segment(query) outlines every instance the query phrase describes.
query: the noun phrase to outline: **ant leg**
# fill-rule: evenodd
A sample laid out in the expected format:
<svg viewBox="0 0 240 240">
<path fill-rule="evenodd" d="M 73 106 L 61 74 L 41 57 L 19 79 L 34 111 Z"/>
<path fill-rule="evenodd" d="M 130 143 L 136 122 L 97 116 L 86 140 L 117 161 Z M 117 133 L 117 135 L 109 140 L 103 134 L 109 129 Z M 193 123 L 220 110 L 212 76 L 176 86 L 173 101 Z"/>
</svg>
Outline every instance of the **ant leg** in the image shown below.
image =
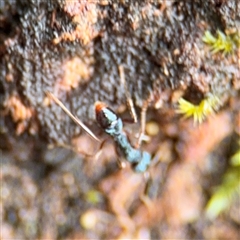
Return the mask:
<svg viewBox="0 0 240 240">
<path fill-rule="evenodd" d="M 63 143 L 55 143 L 57 144 L 53 144 L 49 145 L 49 148 L 52 149 L 55 147 L 59 147 L 70 150 L 76 153 L 84 155 L 86 157 L 91 157 L 96 155 L 94 154 L 89 154 L 83 151 L 81 151 L 76 147 L 74 147 L 70 145 Z"/>
<path fill-rule="evenodd" d="M 107 141 L 107 139 L 106 139 L 104 140 L 103 140 L 99 147 L 99 148 L 95 154 L 94 155 L 95 158 L 98 159 L 102 152 L 103 147 L 104 145 Z"/>
<path fill-rule="evenodd" d="M 122 169 L 126 168 L 126 164 L 125 160 L 124 160 L 120 157 L 117 158 L 117 163 L 120 169 Z"/>
<path fill-rule="evenodd" d="M 148 102 L 146 100 L 143 104 L 141 112 L 141 126 L 139 135 L 138 140 L 138 146 L 140 146 L 143 139 L 144 134 L 145 136 L 146 120 L 146 114 L 148 106 Z"/>
<path fill-rule="evenodd" d="M 134 123 L 138 122 L 137 121 L 137 116 L 134 106 L 133 101 L 131 97 L 131 94 L 129 93 L 125 79 L 124 69 L 123 65 L 120 65 L 119 68 L 120 79 L 121 83 L 124 87 L 125 94 L 127 102 L 127 105 L 129 110 Z"/>
<path fill-rule="evenodd" d="M 144 101 L 141 112 L 141 126 L 138 138 L 137 147 L 139 148 L 143 139 L 144 141 L 145 139 L 149 140 L 146 137 L 145 133 L 146 125 L 146 115 L 148 107 L 150 100 L 148 99 L 145 101 Z"/>
<path fill-rule="evenodd" d="M 94 153 L 90 154 L 86 152 L 81 150 L 77 147 L 74 147 L 70 145 L 63 143 L 50 144 L 49 147 L 51 149 L 55 147 L 60 147 L 71 150 L 72 151 L 82 155 L 85 157 L 89 158 L 93 158 L 98 159 L 100 156 L 101 155 L 104 144 L 108 141 L 107 140 L 106 138 L 105 140 L 101 142 L 100 146 L 98 148 Z"/>
<path fill-rule="evenodd" d="M 125 80 L 124 69 L 123 65 L 119 65 L 119 71 L 121 83 L 124 87 L 125 94 L 127 101 L 127 105 L 130 111 L 130 113 L 134 123 L 138 122 L 137 121 L 137 115 L 134 106 L 133 101 L 131 97 L 131 95 L 128 90 L 127 85 Z M 146 101 L 144 101 L 141 112 L 141 127 L 140 132 L 138 138 L 137 144 L 137 148 L 139 148 L 141 144 L 142 140 L 143 140 L 147 137 L 145 135 L 146 119 L 146 115 L 147 109 L 152 98 L 152 97 L 151 93 L 149 97 Z"/>
<path fill-rule="evenodd" d="M 154 208 L 153 203 L 151 199 L 148 195 L 148 190 L 151 184 L 152 180 L 151 175 L 150 177 L 150 172 L 148 171 L 146 171 L 143 176 L 146 183 L 144 184 L 146 185 L 143 190 L 142 195 L 141 193 L 140 199 L 147 208 L 149 212 L 153 212 L 154 210 Z"/>
</svg>

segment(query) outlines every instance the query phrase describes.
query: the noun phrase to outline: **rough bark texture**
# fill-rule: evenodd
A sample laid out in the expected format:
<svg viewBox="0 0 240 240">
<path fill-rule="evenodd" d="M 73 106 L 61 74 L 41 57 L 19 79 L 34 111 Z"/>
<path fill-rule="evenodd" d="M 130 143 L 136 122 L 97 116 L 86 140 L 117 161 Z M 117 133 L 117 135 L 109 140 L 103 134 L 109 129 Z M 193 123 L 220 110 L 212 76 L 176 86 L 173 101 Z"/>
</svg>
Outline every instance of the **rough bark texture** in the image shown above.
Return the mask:
<svg viewBox="0 0 240 240">
<path fill-rule="evenodd" d="M 219 224 L 227 228 L 217 232 L 218 227 L 214 225 L 208 226 L 205 220 L 200 217 L 207 197 L 203 194 L 212 177 L 204 181 L 205 176 L 224 172 L 228 156 L 232 152 L 230 137 L 239 132 L 239 117 L 237 112 L 239 108 L 239 49 L 232 54 L 227 55 L 219 54 L 213 55 L 202 40 L 205 31 L 234 31 L 239 27 L 240 21 L 238 1 L 232 0 L 185 1 L 119 0 L 80 1 L 58 0 L 41 1 L 37 0 L 0 0 L 0 76 L 1 146 L 3 159 L 1 181 L 4 181 L 2 198 L 3 206 L 3 237 L 55 239 L 64 238 L 144 238 L 150 236 L 157 239 L 162 238 L 234 238 L 237 232 L 227 219 L 220 220 Z M 139 113 L 144 101 L 151 98 L 146 122 L 153 120 L 160 130 L 145 147 L 153 154 L 158 153 L 163 164 L 152 169 L 154 201 L 150 204 L 156 211 L 152 211 L 149 204 L 143 205 L 139 198 L 143 189 L 141 176 L 133 174 L 130 169 L 119 171 L 116 165 L 116 157 L 111 144 L 107 144 L 97 162 L 74 154 L 65 149 L 46 150 L 46 144 L 54 143 L 74 144 L 82 150 L 93 151 L 98 147 L 84 134 L 77 138 L 81 130 L 59 107 L 47 98 L 46 91 L 54 93 L 62 102 L 97 134 L 101 132 L 96 125 L 93 106 L 95 101 L 104 101 L 118 113 L 126 103 L 126 95 L 124 87 L 120 82 L 119 69 L 120 64 L 124 67 L 126 86 Z M 197 103 L 210 93 L 221 98 L 222 112 L 198 129 L 190 131 L 192 127 L 190 122 L 181 121 L 173 109 L 176 108 L 178 97 L 183 96 L 190 102 Z M 84 213 L 91 213 L 91 223 L 96 220 L 97 224 L 94 228 L 84 232 Z M 212 151 L 216 151 L 216 157 L 209 157 L 216 165 L 218 170 L 207 169 L 208 163 L 206 159 Z M 87 196 L 97 188 L 102 196 L 95 202 Z M 181 198 L 181 203 L 189 201 L 192 210 L 187 212 L 188 206 L 175 203 L 176 198 Z M 203 140 L 206 132 L 212 133 L 211 141 Z M 165 190 L 158 190 L 167 179 Z M 219 183 L 215 175 L 214 183 Z M 190 190 L 189 199 L 185 199 Z M 221 155 L 225 161 L 220 162 Z M 174 161 L 172 168 L 168 165 Z M 110 201 L 108 205 L 104 197 Z"/>
</svg>

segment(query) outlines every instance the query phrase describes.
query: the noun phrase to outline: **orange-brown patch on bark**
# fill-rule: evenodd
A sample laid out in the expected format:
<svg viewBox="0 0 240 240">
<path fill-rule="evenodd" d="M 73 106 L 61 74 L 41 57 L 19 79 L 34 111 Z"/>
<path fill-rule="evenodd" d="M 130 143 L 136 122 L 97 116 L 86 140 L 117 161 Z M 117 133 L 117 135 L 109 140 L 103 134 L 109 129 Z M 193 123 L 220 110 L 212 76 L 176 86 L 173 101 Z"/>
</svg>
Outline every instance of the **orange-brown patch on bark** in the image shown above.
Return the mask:
<svg viewBox="0 0 240 240">
<path fill-rule="evenodd" d="M 65 91 L 69 91 L 73 88 L 77 88 L 80 83 L 85 83 L 89 80 L 91 75 L 93 71 L 94 70 L 90 67 L 79 58 L 77 57 L 75 57 L 65 63 L 63 67 L 64 71 L 65 70 L 63 78 L 60 82 L 61 89 L 62 87 Z"/>
<path fill-rule="evenodd" d="M 11 116 L 14 122 L 17 123 L 16 130 L 16 134 L 19 135 L 23 133 L 26 129 L 28 124 L 28 122 L 32 117 L 34 113 L 34 110 L 31 108 L 24 105 L 19 97 L 15 95 L 13 95 L 9 97 L 5 103 L 5 109 L 7 114 L 9 113 Z M 33 130 L 29 131 L 32 132 L 32 131 Z"/>
<path fill-rule="evenodd" d="M 67 0 L 65 3 L 64 10 L 66 13 L 73 17 L 73 22 L 77 25 L 74 31 L 70 32 L 66 32 L 64 33 L 59 37 L 54 39 L 52 43 L 57 44 L 62 41 L 71 41 L 80 40 L 83 45 L 86 45 L 99 34 L 99 32 L 94 26 L 94 25 L 97 21 L 98 17 L 98 12 L 96 6 L 96 2 L 80 1 L 82 0 L 76 1 L 71 1 Z"/>
</svg>

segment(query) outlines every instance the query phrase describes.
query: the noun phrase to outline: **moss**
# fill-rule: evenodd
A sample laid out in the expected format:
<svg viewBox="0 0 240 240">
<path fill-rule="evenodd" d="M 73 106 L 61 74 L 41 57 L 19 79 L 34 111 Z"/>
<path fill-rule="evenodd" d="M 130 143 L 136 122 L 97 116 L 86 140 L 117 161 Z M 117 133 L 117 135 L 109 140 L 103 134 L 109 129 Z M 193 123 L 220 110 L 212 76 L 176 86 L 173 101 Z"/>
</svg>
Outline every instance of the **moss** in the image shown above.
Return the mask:
<svg viewBox="0 0 240 240">
<path fill-rule="evenodd" d="M 213 194 L 207 204 L 206 209 L 206 213 L 209 218 L 212 219 L 216 218 L 219 214 L 226 210 L 236 198 L 235 197 L 239 198 L 240 196 L 240 183 L 239 179 L 240 173 L 240 166 L 239 161 L 240 157 L 240 150 L 239 150 L 231 157 L 230 162 L 230 166 L 229 168 L 223 177 L 223 180 L 221 185 L 217 187 L 216 191 Z"/>
<path fill-rule="evenodd" d="M 211 47 L 211 50 L 213 54 L 220 52 L 224 52 L 222 53 L 227 54 L 233 53 L 234 50 L 238 47 L 239 43 L 239 37 L 237 34 L 231 35 L 233 36 L 227 35 L 226 35 L 222 32 L 218 30 L 217 32 L 217 36 L 215 37 L 208 31 L 206 31 L 203 37 L 203 41 Z"/>
<path fill-rule="evenodd" d="M 177 112 L 184 115 L 185 118 L 193 117 L 194 123 L 201 123 L 210 115 L 214 113 L 214 110 L 217 110 L 220 105 L 220 100 L 217 96 L 213 95 L 210 95 L 210 96 L 204 99 L 197 105 L 195 105 L 182 98 L 179 99 L 178 103 L 178 105 L 179 103 Z"/>
</svg>

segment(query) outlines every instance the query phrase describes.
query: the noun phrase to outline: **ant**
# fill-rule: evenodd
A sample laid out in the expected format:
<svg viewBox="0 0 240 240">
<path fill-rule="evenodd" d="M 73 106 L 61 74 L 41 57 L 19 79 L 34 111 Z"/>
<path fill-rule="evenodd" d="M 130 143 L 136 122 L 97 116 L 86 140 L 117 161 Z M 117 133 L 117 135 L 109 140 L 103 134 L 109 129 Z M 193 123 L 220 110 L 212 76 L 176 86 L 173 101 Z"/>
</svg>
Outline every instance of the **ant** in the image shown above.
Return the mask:
<svg viewBox="0 0 240 240">
<path fill-rule="evenodd" d="M 138 148 L 134 148 L 131 144 L 126 134 L 123 129 L 123 122 L 121 118 L 103 102 L 96 102 L 95 105 L 96 121 L 105 132 L 112 137 L 116 145 L 118 155 L 122 157 L 131 164 L 135 172 L 140 173 L 145 173 L 150 165 L 152 159 L 151 154 Z M 100 142 L 100 141 L 90 129 L 79 119 L 70 112 L 59 99 L 49 92 L 46 92 L 47 96 L 54 100 L 72 119 L 74 121 L 84 129 L 91 137 Z M 128 101 L 127 102 L 131 110 L 131 114 L 135 123 L 137 120 L 136 113 L 133 106 L 133 103 L 127 90 L 122 65 L 119 68 L 120 74 L 120 78 L 123 85 L 124 83 L 125 93 Z M 144 121 L 141 125 L 141 131 L 138 140 L 139 144 L 144 133 L 145 127 L 145 116 L 148 104 L 144 104 L 142 110 L 141 116 Z M 100 145 L 103 146 L 104 142 Z"/>
<path fill-rule="evenodd" d="M 137 149 L 132 146 L 129 141 L 126 134 L 123 130 L 123 123 L 121 118 L 117 116 L 117 115 L 114 111 L 107 107 L 108 106 L 101 102 L 96 102 L 95 105 L 96 119 L 98 123 L 104 131 L 112 137 L 116 144 L 118 154 L 123 156 L 133 167 L 136 172 L 145 172 L 150 164 L 151 160 L 151 156 L 148 152 Z"/>
</svg>

